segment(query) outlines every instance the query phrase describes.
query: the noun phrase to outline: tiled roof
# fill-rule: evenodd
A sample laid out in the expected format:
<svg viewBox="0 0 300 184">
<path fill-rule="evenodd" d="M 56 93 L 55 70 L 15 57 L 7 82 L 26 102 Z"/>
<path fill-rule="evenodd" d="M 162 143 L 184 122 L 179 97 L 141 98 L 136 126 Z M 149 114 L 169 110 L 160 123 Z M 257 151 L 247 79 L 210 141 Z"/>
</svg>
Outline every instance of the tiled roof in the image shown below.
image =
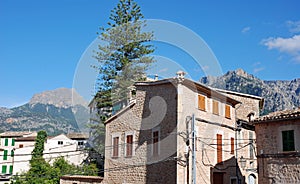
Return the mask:
<svg viewBox="0 0 300 184">
<path fill-rule="evenodd" d="M 12 131 L 10 132 L 4 132 L 0 134 L 0 137 L 20 137 L 32 134 L 33 133 L 35 132 L 16 132 Z"/>
<path fill-rule="evenodd" d="M 264 122 L 269 121 L 288 120 L 293 119 L 300 119 L 300 107 L 299 109 L 293 110 L 291 110 L 277 111 L 264 116 L 262 116 L 254 120 L 253 122 L 256 123 Z"/>
<path fill-rule="evenodd" d="M 60 179 L 69 180 L 83 181 L 90 182 L 101 182 L 103 179 L 103 177 L 95 176 L 91 176 L 75 175 L 65 175 L 60 177 L 62 178 Z"/>
<path fill-rule="evenodd" d="M 70 133 L 66 135 L 68 138 L 73 139 L 87 139 L 90 137 L 86 134 L 80 133 Z"/>
<path fill-rule="evenodd" d="M 15 141 L 35 141 L 36 137 L 37 136 L 30 136 L 28 137 L 20 137 L 15 139 Z"/>
</svg>

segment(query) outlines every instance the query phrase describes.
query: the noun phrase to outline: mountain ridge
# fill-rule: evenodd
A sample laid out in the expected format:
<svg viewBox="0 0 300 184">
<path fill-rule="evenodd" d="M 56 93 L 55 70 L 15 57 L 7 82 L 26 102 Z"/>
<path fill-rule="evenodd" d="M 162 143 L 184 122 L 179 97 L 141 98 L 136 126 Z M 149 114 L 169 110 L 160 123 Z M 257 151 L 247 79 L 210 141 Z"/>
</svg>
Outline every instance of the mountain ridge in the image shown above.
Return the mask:
<svg viewBox="0 0 300 184">
<path fill-rule="evenodd" d="M 262 112 L 263 115 L 271 112 L 283 110 L 297 109 L 300 105 L 300 77 L 292 80 L 262 80 L 257 77 L 253 75 L 248 73 L 241 69 L 238 69 L 233 71 L 229 71 L 223 75 L 218 77 L 212 76 L 202 77 L 199 81 L 205 85 L 212 87 L 217 88 L 234 91 L 236 92 L 245 93 L 262 97 L 265 99 L 265 103 L 264 108 Z"/>
</svg>

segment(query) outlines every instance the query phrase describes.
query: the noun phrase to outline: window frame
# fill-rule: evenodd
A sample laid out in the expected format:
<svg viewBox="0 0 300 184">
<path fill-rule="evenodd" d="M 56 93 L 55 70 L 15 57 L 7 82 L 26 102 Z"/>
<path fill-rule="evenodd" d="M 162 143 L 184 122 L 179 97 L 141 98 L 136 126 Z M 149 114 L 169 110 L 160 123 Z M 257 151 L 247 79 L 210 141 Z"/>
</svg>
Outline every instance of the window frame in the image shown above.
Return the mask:
<svg viewBox="0 0 300 184">
<path fill-rule="evenodd" d="M 219 134 L 216 134 L 217 150 L 217 163 L 222 163 L 223 161 L 223 135 L 218 133 Z M 218 141 L 220 140 L 221 142 Z"/>
<path fill-rule="evenodd" d="M 9 139 L 7 138 L 5 138 L 4 142 L 4 146 L 8 146 Z"/>
<path fill-rule="evenodd" d="M 63 141 L 58 141 L 58 145 L 63 145 Z"/>
<path fill-rule="evenodd" d="M 7 160 L 8 156 L 8 150 L 4 150 L 3 153 L 3 160 Z"/>
<path fill-rule="evenodd" d="M 134 152 L 135 148 L 134 147 L 135 143 L 134 145 L 135 139 L 135 135 L 134 131 L 129 131 L 125 132 L 125 139 L 124 152 L 124 156 L 129 158 L 135 155 L 135 150 Z M 128 136 L 132 136 L 132 141 L 131 139 L 132 143 L 130 144 L 128 142 Z M 131 148 L 131 154 L 128 154 L 128 150 L 129 144 Z"/>
<path fill-rule="evenodd" d="M 220 110 L 219 108 L 220 104 L 219 106 L 219 101 L 214 99 L 212 99 L 212 114 L 216 115 L 220 115 Z"/>
<path fill-rule="evenodd" d="M 207 105 L 206 106 L 206 101 L 207 97 L 205 95 L 199 94 L 198 95 L 198 109 L 202 111 L 206 111 Z M 202 102 L 204 103 L 201 103 Z"/>
<path fill-rule="evenodd" d="M 234 154 L 235 148 L 235 141 L 234 137 L 231 137 L 230 140 L 231 149 L 230 154 Z"/>
<path fill-rule="evenodd" d="M 295 147 L 295 134 L 294 130 L 283 130 L 282 132 L 281 130 L 282 142 L 282 151 L 285 152 L 295 151 L 296 150 Z M 285 137 L 287 136 L 293 136 L 291 137 Z M 286 135 L 283 134 L 287 133 L 286 134 Z"/>
<path fill-rule="evenodd" d="M 227 104 L 225 104 L 225 118 L 230 119 L 231 119 L 231 106 Z M 227 113 L 228 113 L 228 114 L 227 115 Z"/>
<path fill-rule="evenodd" d="M 161 134 L 160 129 L 158 126 L 157 128 L 153 128 L 152 131 L 151 136 L 152 140 L 151 138 L 152 142 L 152 148 L 151 153 L 153 157 L 156 157 L 160 155 L 160 138 Z M 154 137 L 154 133 L 158 132 L 156 133 L 158 133 L 157 137 L 157 141 L 153 139 L 156 137 Z M 158 151 L 155 151 L 156 150 Z"/>
<path fill-rule="evenodd" d="M 13 174 L 13 165 L 10 165 L 9 168 L 9 174 Z"/>
<path fill-rule="evenodd" d="M 122 134 L 118 132 L 116 133 L 112 133 L 111 138 L 111 147 L 112 145 L 111 154 L 111 158 L 119 158 L 120 156 L 121 149 L 120 148 L 121 136 Z M 119 144 L 115 145 L 115 140 L 113 139 L 118 138 L 118 143 Z M 117 151 L 114 150 L 117 149 Z M 117 152 L 117 154 L 114 153 Z"/>
<path fill-rule="evenodd" d="M 2 165 L 2 169 L 1 172 L 2 174 L 6 174 L 7 172 L 7 165 Z M 5 171 L 5 172 L 4 173 L 4 171 Z"/>
</svg>

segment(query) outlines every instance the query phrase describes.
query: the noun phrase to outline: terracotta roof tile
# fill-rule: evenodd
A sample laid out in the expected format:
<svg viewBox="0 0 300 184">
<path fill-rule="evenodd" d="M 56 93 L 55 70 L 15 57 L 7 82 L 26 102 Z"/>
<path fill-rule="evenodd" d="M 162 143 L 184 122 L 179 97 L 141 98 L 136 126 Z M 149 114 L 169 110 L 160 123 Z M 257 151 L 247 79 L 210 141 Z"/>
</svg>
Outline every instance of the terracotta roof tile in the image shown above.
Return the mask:
<svg viewBox="0 0 300 184">
<path fill-rule="evenodd" d="M 299 109 L 291 110 L 278 111 L 270 113 L 270 114 L 263 116 L 262 116 L 258 118 L 253 121 L 254 123 L 258 123 L 268 121 L 272 121 L 293 119 L 300 119 L 300 107 Z"/>
</svg>

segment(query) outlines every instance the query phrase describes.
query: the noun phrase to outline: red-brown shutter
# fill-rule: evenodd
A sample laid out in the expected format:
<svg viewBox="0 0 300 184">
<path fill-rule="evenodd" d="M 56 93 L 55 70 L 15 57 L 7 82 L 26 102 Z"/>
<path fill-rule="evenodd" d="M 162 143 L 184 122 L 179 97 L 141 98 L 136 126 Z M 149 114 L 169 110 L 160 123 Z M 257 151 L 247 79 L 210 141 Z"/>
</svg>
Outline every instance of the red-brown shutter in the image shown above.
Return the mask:
<svg viewBox="0 0 300 184">
<path fill-rule="evenodd" d="M 223 162 L 222 161 L 222 135 L 221 134 L 217 134 L 217 163 Z"/>
<path fill-rule="evenodd" d="M 213 114 L 218 115 L 219 115 L 219 105 L 218 101 L 214 100 L 213 101 Z"/>
<path fill-rule="evenodd" d="M 199 95 L 198 96 L 198 109 L 203 110 L 201 111 L 205 111 L 206 110 L 205 103 L 205 96 Z"/>
<path fill-rule="evenodd" d="M 230 107 L 229 105 L 225 105 L 225 117 L 229 119 L 231 118 Z"/>
<path fill-rule="evenodd" d="M 126 146 L 127 150 L 126 148 L 126 156 L 132 156 L 132 152 L 133 146 L 132 147 L 133 141 L 133 135 L 127 135 L 126 140 L 127 145 Z"/>
<path fill-rule="evenodd" d="M 118 155 L 119 150 L 118 152 L 119 148 L 119 137 L 114 137 L 113 140 L 113 157 L 118 157 L 119 153 Z"/>
<path fill-rule="evenodd" d="M 231 137 L 230 141 L 231 139 L 231 152 L 229 153 L 234 154 L 234 138 Z"/>
</svg>

